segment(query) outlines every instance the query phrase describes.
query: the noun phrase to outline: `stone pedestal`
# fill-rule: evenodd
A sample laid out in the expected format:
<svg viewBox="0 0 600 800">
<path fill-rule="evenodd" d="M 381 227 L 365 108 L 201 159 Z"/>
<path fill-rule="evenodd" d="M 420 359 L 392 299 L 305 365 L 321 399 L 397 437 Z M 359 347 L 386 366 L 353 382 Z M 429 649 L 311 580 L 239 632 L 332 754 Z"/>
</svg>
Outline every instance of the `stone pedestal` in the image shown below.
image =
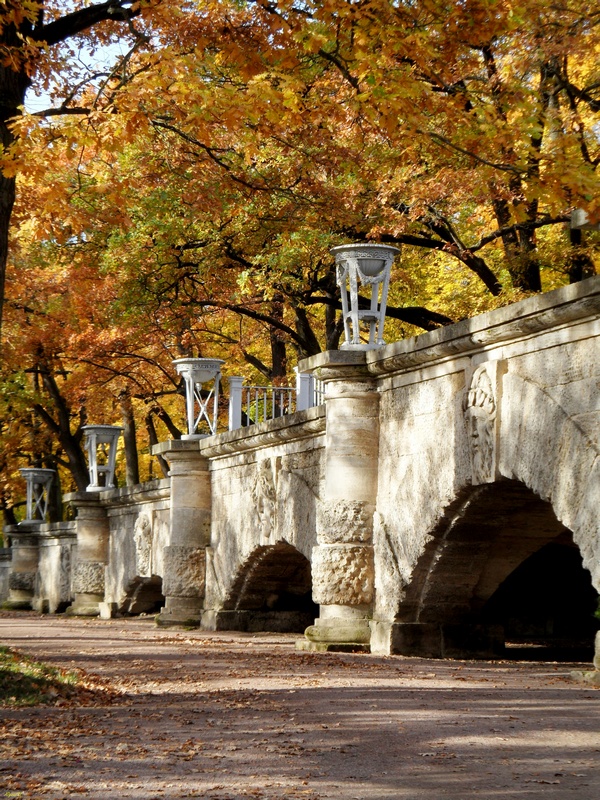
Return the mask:
<svg viewBox="0 0 600 800">
<path fill-rule="evenodd" d="M 109 525 L 105 508 L 101 505 L 98 492 L 78 492 L 66 495 L 65 500 L 73 505 L 76 511 L 76 524 L 77 544 L 71 579 L 71 589 L 74 596 L 73 602 L 66 613 L 77 616 L 98 616 L 100 612 L 100 603 L 104 602 L 105 584 L 105 570 L 108 558 Z"/>
<path fill-rule="evenodd" d="M 165 606 L 157 617 L 157 624 L 163 626 L 199 626 L 202 612 L 205 589 L 206 557 L 206 548 L 210 543 L 211 499 L 210 475 L 208 469 L 208 460 L 200 454 L 197 441 L 170 441 L 157 446 L 152 452 L 163 456 L 169 461 L 171 486 L 170 527 L 170 541 L 164 552 L 163 594 L 165 598 Z"/>
<path fill-rule="evenodd" d="M 364 353 L 331 353 L 343 363 L 326 363 L 320 368 L 319 377 L 326 384 L 326 458 L 324 490 L 317 517 L 317 547 L 313 549 L 312 566 L 313 598 L 320 605 L 319 618 L 305 631 L 305 639 L 298 642 L 299 649 L 320 650 L 369 650 L 370 634 L 369 624 L 374 596 L 373 516 L 376 496 L 379 442 L 379 395 L 364 365 Z"/>
<path fill-rule="evenodd" d="M 7 526 L 4 530 L 5 535 L 9 536 L 11 541 L 11 567 L 8 580 L 9 591 L 7 600 L 3 604 L 5 608 L 17 610 L 29 610 L 33 608 L 39 562 L 39 536 L 40 522 L 32 522 L 11 526 Z"/>
</svg>

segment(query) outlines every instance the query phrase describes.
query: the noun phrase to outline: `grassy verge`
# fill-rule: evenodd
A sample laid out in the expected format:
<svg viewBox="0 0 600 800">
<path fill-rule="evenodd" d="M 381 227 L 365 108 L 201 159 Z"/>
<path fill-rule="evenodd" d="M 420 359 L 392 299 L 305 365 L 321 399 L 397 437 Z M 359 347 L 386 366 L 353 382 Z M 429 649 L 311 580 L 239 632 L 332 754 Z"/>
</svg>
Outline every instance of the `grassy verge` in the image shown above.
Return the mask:
<svg viewBox="0 0 600 800">
<path fill-rule="evenodd" d="M 82 670 L 69 671 L 36 661 L 21 653 L 10 648 L 0 646 L 0 707 L 18 707 L 40 705 L 63 705 L 73 703 L 88 705 L 100 701 L 108 702 L 116 695 L 96 679 L 92 679 Z"/>
</svg>

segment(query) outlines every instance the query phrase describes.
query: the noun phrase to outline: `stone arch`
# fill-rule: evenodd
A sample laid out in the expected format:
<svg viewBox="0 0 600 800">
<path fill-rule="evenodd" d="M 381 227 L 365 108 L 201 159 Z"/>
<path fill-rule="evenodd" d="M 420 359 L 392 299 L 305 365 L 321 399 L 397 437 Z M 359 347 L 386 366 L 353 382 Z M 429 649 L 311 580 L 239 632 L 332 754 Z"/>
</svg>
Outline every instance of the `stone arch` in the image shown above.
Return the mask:
<svg viewBox="0 0 600 800">
<path fill-rule="evenodd" d="M 491 656 L 504 653 L 504 629 L 491 611 L 493 596 L 510 575 L 545 548 L 577 548 L 591 585 L 600 590 L 600 466 L 599 447 L 600 411 L 591 410 L 587 399 L 580 403 L 581 413 L 569 413 L 548 391 L 516 374 L 508 373 L 503 376 L 493 475 L 480 485 L 464 487 L 442 514 L 416 564 L 400 605 L 392 634 L 391 651 L 434 656 Z M 577 407 L 571 396 L 570 407 Z"/>
<path fill-rule="evenodd" d="M 308 559 L 298 550 L 287 542 L 280 541 L 272 545 L 263 545 L 256 548 L 239 568 L 222 609 L 216 613 L 216 630 L 301 632 L 314 621 L 319 609 L 312 601 L 311 568 Z"/>
<path fill-rule="evenodd" d="M 163 607 L 165 602 L 165 598 L 162 592 L 162 579 L 159 575 L 143 576 L 136 575 L 127 585 L 125 591 L 125 596 L 119 606 L 119 613 L 126 616 L 133 615 L 158 613 Z"/>
<path fill-rule="evenodd" d="M 565 407 L 546 390 L 514 373 L 504 375 L 501 421 L 499 471 L 501 476 L 521 482 L 539 497 L 549 502 L 558 520 L 573 533 L 573 539 L 579 548 L 585 568 L 589 570 L 594 587 L 600 592 L 600 443 L 600 409 L 590 409 L 588 401 L 572 399 L 568 405 L 579 406 L 579 413 L 567 413 Z M 597 383 L 592 392 L 597 397 Z"/>
<path fill-rule="evenodd" d="M 549 502 L 542 500 L 520 482 L 506 480 L 466 490 L 448 509 L 432 533 L 431 538 L 416 566 L 398 613 L 394 630 L 393 651 L 437 657 L 490 657 L 504 654 L 505 635 L 503 609 L 510 600 L 500 601 L 500 588 L 525 564 L 548 547 L 564 553 L 573 550 L 579 555 L 571 533 L 557 518 Z M 591 616 L 594 602 L 585 613 Z M 588 631 L 591 645 L 593 625 Z"/>
</svg>

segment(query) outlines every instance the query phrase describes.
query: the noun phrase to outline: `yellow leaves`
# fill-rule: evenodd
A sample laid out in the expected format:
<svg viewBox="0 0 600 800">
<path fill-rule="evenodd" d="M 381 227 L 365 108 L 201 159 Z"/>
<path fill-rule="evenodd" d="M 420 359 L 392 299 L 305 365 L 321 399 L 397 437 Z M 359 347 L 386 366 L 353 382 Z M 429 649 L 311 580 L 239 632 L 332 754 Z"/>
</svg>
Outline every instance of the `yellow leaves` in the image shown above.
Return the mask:
<svg viewBox="0 0 600 800">
<path fill-rule="evenodd" d="M 302 45 L 305 52 L 313 54 L 317 53 L 327 45 L 329 39 L 327 34 L 315 32 L 310 34 L 302 40 Z"/>
</svg>

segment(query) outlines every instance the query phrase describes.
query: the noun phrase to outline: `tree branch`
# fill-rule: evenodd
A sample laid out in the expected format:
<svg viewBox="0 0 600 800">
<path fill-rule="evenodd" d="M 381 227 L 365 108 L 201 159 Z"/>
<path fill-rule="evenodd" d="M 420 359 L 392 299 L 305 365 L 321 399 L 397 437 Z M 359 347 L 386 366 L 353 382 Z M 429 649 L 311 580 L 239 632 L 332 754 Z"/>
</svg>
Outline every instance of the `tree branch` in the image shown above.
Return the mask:
<svg viewBox="0 0 600 800">
<path fill-rule="evenodd" d="M 568 222 L 570 221 L 570 213 L 564 213 L 553 217 L 546 216 L 534 221 L 530 221 L 522 223 L 517 223 L 511 226 L 501 228 L 481 238 L 478 243 L 468 248 L 472 252 L 476 252 L 484 247 L 488 244 L 508 234 L 522 230 L 527 230 L 531 231 L 549 225 Z"/>
<path fill-rule="evenodd" d="M 141 10 L 137 0 L 109 0 L 104 3 L 84 7 L 65 15 L 46 24 L 41 24 L 34 27 L 31 33 L 32 38 L 36 41 L 43 42 L 50 46 L 64 41 L 70 37 L 78 34 L 100 22 L 107 21 L 127 21 L 139 15 Z"/>
</svg>

